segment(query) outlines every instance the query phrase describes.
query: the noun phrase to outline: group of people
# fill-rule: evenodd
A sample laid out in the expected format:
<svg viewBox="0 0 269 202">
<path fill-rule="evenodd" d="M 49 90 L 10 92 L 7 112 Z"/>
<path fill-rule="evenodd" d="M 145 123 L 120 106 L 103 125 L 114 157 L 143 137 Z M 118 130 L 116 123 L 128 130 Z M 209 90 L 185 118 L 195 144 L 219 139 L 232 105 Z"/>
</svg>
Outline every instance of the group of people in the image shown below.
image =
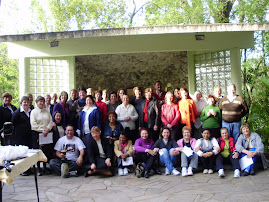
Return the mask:
<svg viewBox="0 0 269 202">
<path fill-rule="evenodd" d="M 180 158 L 182 176 L 188 176 L 193 175 L 193 169 L 197 169 L 199 159 L 203 167 L 203 173 L 212 174 L 216 165 L 219 177 L 224 177 L 223 161 L 230 160 L 234 171 L 234 177 L 240 177 L 240 170 L 239 159 L 245 156 L 253 159 L 253 163 L 247 167 L 243 169 L 242 175 L 255 174 L 254 168 L 255 162 L 262 162 L 265 169 L 267 167 L 267 162 L 263 154 L 264 148 L 261 138 L 258 134 L 250 132 L 250 127 L 246 124 L 241 125 L 241 120 L 248 112 L 248 108 L 244 99 L 236 93 L 236 88 L 234 84 L 227 86 L 227 96 L 222 96 L 220 87 L 215 87 L 212 94 L 208 95 L 206 101 L 202 99 L 201 91 L 196 91 L 192 100 L 186 88 L 175 88 L 173 92 L 163 92 L 161 82 L 156 81 L 154 91 L 150 88 L 146 88 L 143 95 L 142 88 L 138 87 L 133 88 L 133 95 L 129 97 L 125 89 L 119 89 L 118 92 L 113 91 L 108 95 L 107 90 L 95 91 L 91 88 L 86 89 L 82 87 L 77 90 L 71 90 L 69 100 L 67 91 L 61 92 L 57 104 L 57 94 L 38 96 L 35 101 L 36 107 L 32 105 L 33 97 L 30 93 L 22 97 L 19 110 L 11 104 L 12 97 L 8 92 L 2 95 L 4 104 L 0 106 L 0 127 L 3 128 L 5 122 L 12 122 L 14 127 L 12 145 L 24 145 L 36 149 L 41 148 L 48 158 L 51 170 L 60 175 L 62 159 L 66 159 L 69 165 L 69 171 L 77 171 L 85 164 L 85 176 L 96 174 L 114 175 L 114 164 L 118 169 L 118 175 L 128 175 L 130 167 L 134 166 L 136 175 L 148 178 L 152 169 L 157 174 L 162 174 L 158 169 L 159 164 L 165 167 L 165 175 L 179 175 L 180 171 L 176 169 Z M 40 144 L 40 136 L 51 136 L 52 144 Z M 42 170 L 38 163 L 39 174 L 45 174 L 49 172 L 45 162 Z M 1 143 L 5 144 L 4 129 L 1 133 Z M 28 175 L 30 171 L 26 171 L 23 175 Z"/>
</svg>

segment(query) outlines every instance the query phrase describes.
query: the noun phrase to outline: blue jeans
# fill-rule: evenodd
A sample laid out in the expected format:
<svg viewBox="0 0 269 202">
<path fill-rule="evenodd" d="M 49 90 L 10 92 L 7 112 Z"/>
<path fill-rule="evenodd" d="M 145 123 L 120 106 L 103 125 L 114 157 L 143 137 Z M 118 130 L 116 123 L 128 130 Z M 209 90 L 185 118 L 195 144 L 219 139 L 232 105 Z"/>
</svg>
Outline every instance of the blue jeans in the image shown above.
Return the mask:
<svg viewBox="0 0 269 202">
<path fill-rule="evenodd" d="M 255 163 L 258 159 L 258 156 L 257 155 L 252 158 L 253 162 L 254 163 L 245 168 L 245 171 L 246 169 L 249 173 L 251 170 L 251 168 L 252 170 Z M 242 153 L 241 156 L 241 158 L 247 155 L 248 154 Z M 255 151 L 256 149 L 257 148 L 254 148 L 250 149 L 250 151 Z"/>
<path fill-rule="evenodd" d="M 164 152 L 163 153 L 161 156 L 159 153 L 160 165 L 163 166 L 167 167 L 170 172 L 174 169 L 174 165 L 176 162 L 176 158 L 177 156 L 172 155 L 171 152 L 172 151 L 176 148 L 171 148 L 168 153 L 168 150 L 165 148 L 160 149 Z"/>
<path fill-rule="evenodd" d="M 241 121 L 237 122 L 228 123 L 224 121 L 222 121 L 222 127 L 226 127 L 228 130 L 229 136 L 232 137 L 233 137 L 234 141 L 237 141 L 238 138 L 240 133 Z"/>
</svg>

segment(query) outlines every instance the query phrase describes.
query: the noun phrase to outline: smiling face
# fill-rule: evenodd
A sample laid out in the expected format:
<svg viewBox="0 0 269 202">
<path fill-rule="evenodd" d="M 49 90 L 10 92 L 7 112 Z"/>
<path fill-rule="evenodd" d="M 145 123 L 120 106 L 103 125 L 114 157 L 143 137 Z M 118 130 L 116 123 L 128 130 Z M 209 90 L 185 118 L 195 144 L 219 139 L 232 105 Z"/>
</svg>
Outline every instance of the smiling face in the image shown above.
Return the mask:
<svg viewBox="0 0 269 202">
<path fill-rule="evenodd" d="M 97 131 L 95 131 L 91 133 L 94 140 L 99 141 L 97 140 L 101 140 L 100 139 L 101 132 Z"/>
<path fill-rule="evenodd" d="M 44 107 L 44 101 L 43 100 L 39 100 L 36 104 L 38 105 L 36 106 L 40 109 L 43 109 Z"/>
<path fill-rule="evenodd" d="M 108 119 L 110 123 L 115 123 L 116 119 L 116 118 L 114 114 L 109 114 Z"/>
<path fill-rule="evenodd" d="M 64 103 L 66 103 L 67 99 L 67 95 L 64 93 L 62 93 L 60 97 L 60 101 Z"/>
<path fill-rule="evenodd" d="M 184 140 L 188 140 L 189 142 L 191 135 L 191 134 L 189 130 L 184 130 L 183 132 L 183 136 Z"/>
<path fill-rule="evenodd" d="M 225 129 L 221 129 L 221 136 L 224 140 L 228 140 L 229 137 L 228 130 L 224 128 Z"/>
<path fill-rule="evenodd" d="M 77 91 L 76 90 L 72 90 L 70 94 L 72 100 L 76 100 L 77 98 Z"/>
<path fill-rule="evenodd" d="M 119 138 L 120 143 L 124 144 L 127 140 L 126 136 L 121 134 Z"/>
<path fill-rule="evenodd" d="M 234 86 L 233 85 L 229 85 L 227 88 L 227 92 L 228 96 L 235 96 L 236 90 Z"/>
<path fill-rule="evenodd" d="M 156 82 L 155 87 L 156 91 L 161 91 L 161 83 L 160 82 Z"/>
<path fill-rule="evenodd" d="M 215 88 L 214 91 L 214 95 L 217 99 L 218 98 L 221 96 L 221 90 L 219 88 Z"/>
<path fill-rule="evenodd" d="M 242 128 L 242 133 L 247 137 L 251 136 L 250 135 L 250 131 L 249 127 L 245 126 Z"/>
<path fill-rule="evenodd" d="M 84 100 L 86 96 L 87 95 L 85 91 L 81 90 L 80 89 L 79 94 L 80 99 Z"/>
<path fill-rule="evenodd" d="M 110 101 L 114 103 L 115 102 L 117 97 L 116 94 L 115 95 L 114 93 L 110 95 Z"/>
<path fill-rule="evenodd" d="M 152 95 L 152 93 L 150 92 L 146 92 L 145 95 L 146 99 L 149 99 L 147 100 L 151 99 Z"/>
<path fill-rule="evenodd" d="M 210 138 L 210 134 L 211 135 L 209 130 L 206 130 L 202 132 L 202 135 L 205 140 L 208 140 Z"/>
<path fill-rule="evenodd" d="M 123 95 L 125 94 L 124 91 L 125 90 L 120 90 L 119 93 L 120 98 L 122 99 Z"/>
<path fill-rule="evenodd" d="M 139 90 L 135 90 L 134 92 L 136 99 L 142 98 L 141 97 L 141 91 Z"/>
<path fill-rule="evenodd" d="M 149 135 L 147 131 L 148 130 L 142 130 L 140 133 L 141 138 L 144 140 L 148 139 L 148 135 Z"/>
<path fill-rule="evenodd" d="M 169 139 L 170 135 L 170 130 L 168 129 L 164 129 L 162 132 L 163 139 L 167 139 L 165 140 Z"/>
<path fill-rule="evenodd" d="M 101 97 L 102 99 L 100 92 L 96 92 L 95 95 L 96 102 L 97 101 L 101 101 Z"/>
<path fill-rule="evenodd" d="M 180 97 L 180 91 L 177 89 L 175 89 L 174 92 L 174 96 L 178 98 Z"/>
<path fill-rule="evenodd" d="M 23 108 L 23 109 L 27 110 L 29 107 L 29 101 L 27 100 L 23 100 L 21 104 L 21 105 Z"/>
<path fill-rule="evenodd" d="M 129 97 L 127 95 L 123 95 L 122 100 L 122 102 L 125 106 L 129 104 Z"/>
<path fill-rule="evenodd" d="M 62 119 L 61 113 L 56 113 L 54 119 L 55 119 L 55 123 L 60 123 L 61 121 L 61 117 Z"/>
<path fill-rule="evenodd" d="M 188 91 L 187 93 L 184 89 L 183 91 L 182 89 L 181 94 L 182 99 L 187 99 L 188 95 Z"/>
<path fill-rule="evenodd" d="M 74 135 L 74 130 L 72 126 L 67 126 L 66 130 L 65 131 L 65 132 L 67 139 L 72 139 Z"/>
<path fill-rule="evenodd" d="M 199 91 L 197 94 L 196 92 L 196 97 L 197 101 L 200 101 L 201 97 L 202 99 L 202 95 Z"/>
<path fill-rule="evenodd" d="M 166 94 L 166 103 L 168 103 L 168 104 L 173 102 L 173 97 L 172 92 L 171 94 L 170 92 Z"/>
<path fill-rule="evenodd" d="M 45 103 L 48 105 L 50 105 L 51 101 L 51 96 L 49 95 L 48 94 L 45 98 Z"/>
<path fill-rule="evenodd" d="M 6 106 L 10 106 L 11 100 L 12 100 L 11 97 L 7 96 L 9 97 L 5 97 L 4 96 L 3 101 Z"/>
<path fill-rule="evenodd" d="M 213 98 L 208 98 L 207 101 L 208 105 L 214 105 L 215 101 Z"/>
<path fill-rule="evenodd" d="M 87 97 L 86 100 L 86 106 L 90 107 L 91 106 L 93 105 L 93 100 L 89 97 Z"/>
</svg>

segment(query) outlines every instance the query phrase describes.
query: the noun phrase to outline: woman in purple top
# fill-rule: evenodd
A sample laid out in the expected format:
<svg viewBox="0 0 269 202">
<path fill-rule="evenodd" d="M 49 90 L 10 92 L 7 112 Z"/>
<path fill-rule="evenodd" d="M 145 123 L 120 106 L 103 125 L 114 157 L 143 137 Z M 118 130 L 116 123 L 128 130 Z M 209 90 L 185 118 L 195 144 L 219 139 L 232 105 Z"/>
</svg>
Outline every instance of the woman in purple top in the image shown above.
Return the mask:
<svg viewBox="0 0 269 202">
<path fill-rule="evenodd" d="M 153 140 L 149 138 L 148 139 L 149 134 L 147 129 L 145 128 L 141 128 L 140 133 L 140 138 L 136 140 L 134 145 L 135 151 L 135 163 L 139 166 L 142 164 L 144 168 L 145 172 L 144 173 L 144 177 L 147 178 L 149 177 L 149 174 L 152 168 L 154 170 L 155 174 L 161 174 L 159 170 L 153 165 L 158 155 L 155 154 L 158 154 L 152 151 L 151 148 L 154 144 Z"/>
<path fill-rule="evenodd" d="M 62 91 L 59 98 L 60 100 L 60 102 L 54 105 L 53 111 L 52 115 L 53 114 L 57 111 L 59 111 L 60 112 L 62 117 L 61 124 L 65 126 L 69 124 L 69 105 L 66 103 L 68 99 L 68 93 L 64 91 Z M 53 118 L 53 122 L 55 121 Z"/>
</svg>

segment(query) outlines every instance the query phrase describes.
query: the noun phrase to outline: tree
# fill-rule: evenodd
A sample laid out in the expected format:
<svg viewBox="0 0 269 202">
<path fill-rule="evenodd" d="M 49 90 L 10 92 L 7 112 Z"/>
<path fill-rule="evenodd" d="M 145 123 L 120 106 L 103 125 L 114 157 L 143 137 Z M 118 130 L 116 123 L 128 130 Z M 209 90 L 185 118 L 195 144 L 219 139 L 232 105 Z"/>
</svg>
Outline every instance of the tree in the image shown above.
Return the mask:
<svg viewBox="0 0 269 202">
<path fill-rule="evenodd" d="M 9 59 L 7 55 L 7 45 L 2 43 L 1 45 L 0 43 L 0 59 L 1 57 L 0 64 L 0 91 L 1 93 L 6 92 L 12 93 L 13 99 L 12 103 L 16 105 L 17 106 L 19 106 L 19 75 L 18 64 L 18 60 Z M 2 101 L 1 99 L 1 103 L 2 105 Z"/>
</svg>

